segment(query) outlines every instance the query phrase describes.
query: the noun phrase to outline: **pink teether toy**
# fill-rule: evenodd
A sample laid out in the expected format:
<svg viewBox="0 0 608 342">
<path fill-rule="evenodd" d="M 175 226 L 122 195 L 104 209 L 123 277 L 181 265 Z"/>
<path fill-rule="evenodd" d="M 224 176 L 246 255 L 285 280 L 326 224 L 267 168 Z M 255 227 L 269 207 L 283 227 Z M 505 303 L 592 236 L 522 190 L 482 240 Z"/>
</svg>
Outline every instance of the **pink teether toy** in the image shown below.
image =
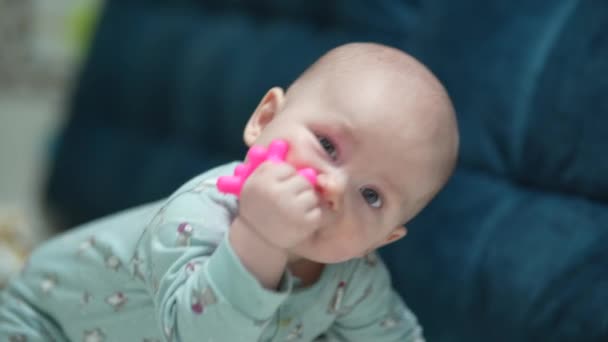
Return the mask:
<svg viewBox="0 0 608 342">
<path fill-rule="evenodd" d="M 246 162 L 236 165 L 233 176 L 223 176 L 218 178 L 217 183 L 217 187 L 220 192 L 233 194 L 239 196 L 243 185 L 251 173 L 264 161 L 279 162 L 285 162 L 288 146 L 287 142 L 283 140 L 274 140 L 267 149 L 260 146 L 252 146 L 247 153 Z M 297 172 L 307 179 L 312 185 L 316 185 L 317 172 L 311 168 L 300 168 Z"/>
</svg>

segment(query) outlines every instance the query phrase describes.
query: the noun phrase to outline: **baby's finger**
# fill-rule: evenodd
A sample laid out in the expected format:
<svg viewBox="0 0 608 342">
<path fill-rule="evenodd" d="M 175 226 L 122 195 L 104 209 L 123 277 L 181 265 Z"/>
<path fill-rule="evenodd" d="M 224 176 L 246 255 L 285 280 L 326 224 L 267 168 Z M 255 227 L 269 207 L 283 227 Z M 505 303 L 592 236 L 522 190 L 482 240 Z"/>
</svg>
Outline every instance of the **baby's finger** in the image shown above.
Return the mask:
<svg viewBox="0 0 608 342">
<path fill-rule="evenodd" d="M 298 195 L 304 192 L 314 190 L 313 186 L 303 177 L 302 177 L 296 173 L 284 181 L 284 186 L 291 192 L 295 195 Z"/>
<path fill-rule="evenodd" d="M 288 164 L 284 163 L 263 162 L 254 172 L 258 172 L 258 175 L 263 175 L 272 179 L 277 182 L 282 182 L 297 174 L 295 168 Z"/>
<path fill-rule="evenodd" d="M 322 217 L 322 211 L 320 207 L 316 206 L 307 211 L 304 215 L 304 217 L 307 223 L 307 227 L 310 229 L 310 233 L 315 231 L 321 227 Z"/>
<path fill-rule="evenodd" d="M 294 199 L 295 203 L 304 211 L 307 212 L 320 207 L 320 200 L 316 193 L 311 189 L 305 191 L 299 192 Z"/>
</svg>

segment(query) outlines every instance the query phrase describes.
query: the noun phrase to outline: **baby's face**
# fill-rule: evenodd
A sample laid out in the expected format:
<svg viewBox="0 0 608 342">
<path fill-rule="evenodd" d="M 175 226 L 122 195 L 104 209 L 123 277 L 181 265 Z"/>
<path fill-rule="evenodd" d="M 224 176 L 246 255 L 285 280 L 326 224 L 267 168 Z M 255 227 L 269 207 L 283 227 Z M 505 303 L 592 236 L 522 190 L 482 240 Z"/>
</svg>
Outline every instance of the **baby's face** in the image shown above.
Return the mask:
<svg viewBox="0 0 608 342">
<path fill-rule="evenodd" d="M 433 123 L 425 122 L 424 117 L 418 114 L 427 109 L 428 104 L 410 99 L 382 99 L 382 89 L 370 84 L 334 93 L 321 91 L 291 98 L 289 94 L 283 105 L 270 121 L 264 124 L 260 134 L 255 140 L 255 144 L 268 145 L 273 139 L 286 139 L 291 146 L 286 161 L 297 167 L 311 167 L 317 170 L 325 225 L 310 238 L 293 250 L 297 256 L 323 263 L 334 263 L 361 256 L 373 249 L 402 237 L 406 232 L 403 225 L 423 207 L 437 189 L 437 178 L 432 166 L 433 144 L 426 132 Z"/>
</svg>

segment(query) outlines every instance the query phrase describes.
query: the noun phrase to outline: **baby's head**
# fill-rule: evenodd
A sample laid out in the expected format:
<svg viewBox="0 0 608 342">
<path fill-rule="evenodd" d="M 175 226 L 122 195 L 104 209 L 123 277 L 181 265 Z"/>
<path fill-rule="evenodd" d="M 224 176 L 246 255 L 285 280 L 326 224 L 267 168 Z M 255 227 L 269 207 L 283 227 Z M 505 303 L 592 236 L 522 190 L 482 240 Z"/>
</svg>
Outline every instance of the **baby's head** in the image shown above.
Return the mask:
<svg viewBox="0 0 608 342">
<path fill-rule="evenodd" d="M 291 146 L 287 161 L 296 166 L 313 167 L 319 171 L 318 180 L 326 225 L 293 251 L 304 258 L 326 263 L 337 262 L 360 256 L 373 249 L 401 238 L 406 234 L 405 224 L 417 214 L 444 185 L 452 172 L 457 157 L 458 135 L 454 112 L 451 102 L 443 87 L 430 71 L 412 57 L 399 50 L 373 43 L 352 43 L 332 49 L 305 71 L 285 92 L 279 88 L 270 89 L 258 106 L 247 124 L 244 135 L 245 143 L 266 145 L 273 139 L 286 139 Z"/>
</svg>

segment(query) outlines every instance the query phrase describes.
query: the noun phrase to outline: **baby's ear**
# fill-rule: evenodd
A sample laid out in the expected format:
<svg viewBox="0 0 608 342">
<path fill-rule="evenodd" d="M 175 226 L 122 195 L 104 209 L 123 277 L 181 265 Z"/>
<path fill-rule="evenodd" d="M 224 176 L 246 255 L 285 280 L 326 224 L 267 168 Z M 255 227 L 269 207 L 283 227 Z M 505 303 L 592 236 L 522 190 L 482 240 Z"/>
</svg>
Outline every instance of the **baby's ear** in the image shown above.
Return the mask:
<svg viewBox="0 0 608 342">
<path fill-rule="evenodd" d="M 265 95 L 260 102 L 248 121 L 245 128 L 243 137 L 247 146 L 252 146 L 260 135 L 265 126 L 271 121 L 282 107 L 285 100 L 285 95 L 283 89 L 279 87 L 272 87 Z"/>
<path fill-rule="evenodd" d="M 407 235 L 407 228 L 404 226 L 400 225 L 400 226 L 395 227 L 389 234 L 384 241 L 384 242 L 379 245 L 378 248 L 396 241 L 402 238 Z"/>
</svg>

